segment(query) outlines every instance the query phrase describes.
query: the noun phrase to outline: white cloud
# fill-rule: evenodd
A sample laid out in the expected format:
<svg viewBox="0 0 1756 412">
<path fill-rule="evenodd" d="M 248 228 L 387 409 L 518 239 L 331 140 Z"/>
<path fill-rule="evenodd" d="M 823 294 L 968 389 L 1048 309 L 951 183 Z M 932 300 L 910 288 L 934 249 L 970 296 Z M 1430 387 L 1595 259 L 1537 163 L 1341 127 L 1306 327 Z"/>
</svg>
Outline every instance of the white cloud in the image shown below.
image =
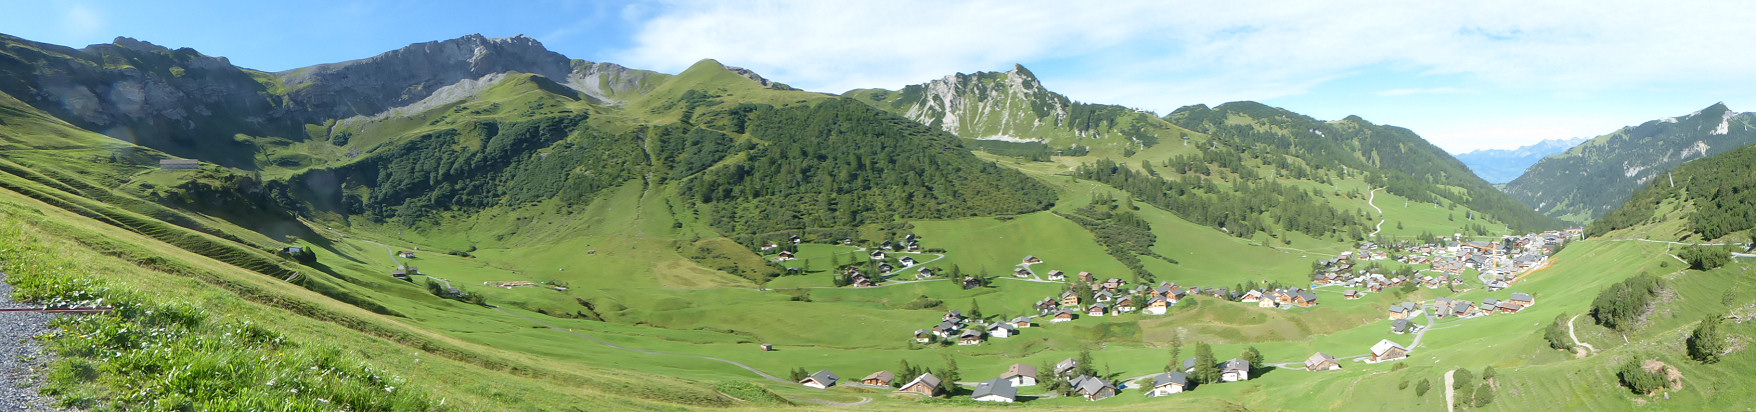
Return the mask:
<svg viewBox="0 0 1756 412">
<path fill-rule="evenodd" d="M 767 77 L 807 89 L 834 92 L 863 87 L 897 87 L 960 72 L 1007 69 L 1015 62 L 1074 66 L 1080 72 L 1049 74 L 1038 68 L 1050 87 L 1081 100 L 1121 104 L 1165 111 L 1184 104 L 1266 99 L 1306 93 L 1326 82 L 1388 70 L 1481 82 L 1487 86 L 1578 96 L 1614 89 L 1711 86 L 1756 95 L 1756 83 L 1740 81 L 1756 71 L 1756 54 L 1743 53 L 1741 46 L 1756 41 L 1756 3 L 1699 1 L 1615 2 L 1493 0 L 1463 3 L 1350 0 L 1327 2 L 1289 1 L 1251 4 L 1206 1 L 1115 1 L 1096 3 L 1033 0 L 945 2 L 910 0 L 869 3 L 782 1 L 751 3 L 682 0 L 653 8 L 629 48 L 611 57 L 613 62 L 673 72 L 705 57 L 757 70 Z M 1449 84 L 1379 85 L 1350 93 L 1391 96 L 1464 91 Z"/>
<path fill-rule="evenodd" d="M 86 37 L 98 35 L 104 27 L 104 22 L 97 12 L 81 4 L 75 4 L 68 9 L 62 17 L 62 25 L 67 34 L 78 37 Z"/>
</svg>

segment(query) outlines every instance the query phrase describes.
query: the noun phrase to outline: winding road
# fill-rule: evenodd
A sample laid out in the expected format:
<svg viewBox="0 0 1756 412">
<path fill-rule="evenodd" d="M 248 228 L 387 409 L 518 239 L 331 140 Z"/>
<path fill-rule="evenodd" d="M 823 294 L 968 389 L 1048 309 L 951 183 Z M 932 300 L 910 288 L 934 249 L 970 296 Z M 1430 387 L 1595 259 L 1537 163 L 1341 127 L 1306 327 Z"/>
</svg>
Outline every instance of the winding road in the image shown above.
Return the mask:
<svg viewBox="0 0 1756 412">
<path fill-rule="evenodd" d="M 1595 353 L 1596 349 L 1592 345 L 1583 342 L 1578 339 L 1575 333 L 1574 322 L 1579 316 L 1584 315 L 1582 314 L 1577 314 L 1568 321 L 1568 331 L 1571 338 L 1575 345 L 1582 346 L 1588 349 L 1588 353 Z"/>
<path fill-rule="evenodd" d="M 1368 205 L 1375 209 L 1379 213 L 1380 220 L 1375 227 L 1375 231 L 1366 236 L 1369 238 L 1375 236 L 1381 231 L 1381 228 L 1385 220 L 1382 209 L 1376 206 L 1374 202 L 1375 200 L 1375 192 L 1383 189 L 1381 188 L 1377 188 L 1369 192 Z"/>
</svg>

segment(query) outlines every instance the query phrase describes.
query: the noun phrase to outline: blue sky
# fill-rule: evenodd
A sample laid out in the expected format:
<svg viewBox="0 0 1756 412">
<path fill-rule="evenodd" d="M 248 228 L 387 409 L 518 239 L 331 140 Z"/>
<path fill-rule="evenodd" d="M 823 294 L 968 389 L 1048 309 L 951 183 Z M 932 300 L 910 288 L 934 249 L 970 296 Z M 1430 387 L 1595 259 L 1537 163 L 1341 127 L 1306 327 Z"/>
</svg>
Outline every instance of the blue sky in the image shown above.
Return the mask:
<svg viewBox="0 0 1756 412">
<path fill-rule="evenodd" d="M 506 5 L 476 1 L 275 2 L 5 1 L 0 3 L 0 33 L 76 47 L 127 36 L 174 48 L 190 47 L 249 68 L 272 71 L 367 57 L 411 44 L 480 33 L 494 38 L 525 34 L 570 57 L 675 73 L 702 58 L 713 58 L 801 88 L 835 93 L 865 87 L 897 88 L 959 72 L 1008 70 L 1017 62 L 1033 70 L 1049 88 L 1081 101 L 1118 104 L 1166 113 L 1186 104 L 1255 100 L 1329 120 L 1356 114 L 1375 122 L 1408 127 L 1449 151 L 1515 147 L 1544 139 L 1595 136 L 1655 118 L 1683 115 L 1723 100 L 1735 110 L 1756 110 L 1756 53 L 1747 52 L 1756 39 L 1756 1 L 1518 1 L 1426 2 L 1392 1 L 1267 1 L 1239 7 L 1238 2 L 1116 0 L 1097 3 L 1025 0 L 837 2 L 823 1 L 532 1 Z"/>
</svg>

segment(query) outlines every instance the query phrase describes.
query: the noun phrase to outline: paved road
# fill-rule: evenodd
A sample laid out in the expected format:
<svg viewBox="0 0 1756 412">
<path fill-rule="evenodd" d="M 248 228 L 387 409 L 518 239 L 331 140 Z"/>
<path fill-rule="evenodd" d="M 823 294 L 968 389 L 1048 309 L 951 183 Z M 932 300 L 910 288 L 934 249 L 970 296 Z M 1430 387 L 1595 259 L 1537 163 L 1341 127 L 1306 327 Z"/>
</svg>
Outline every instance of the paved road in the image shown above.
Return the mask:
<svg viewBox="0 0 1756 412">
<path fill-rule="evenodd" d="M 1418 331 L 1414 340 L 1408 347 L 1409 352 L 1413 352 L 1419 346 L 1425 335 L 1428 331 L 1432 330 L 1435 323 L 1435 318 L 1432 312 L 1422 308 L 1429 322 L 1427 326 Z"/>
<path fill-rule="evenodd" d="M 1688 246 L 1692 245 L 1711 246 L 1748 246 L 1747 244 L 1739 243 L 1688 243 L 1669 241 L 1652 240 L 1650 239 L 1637 238 L 1635 239 L 1612 239 L 1609 241 L 1636 241 L 1674 245 L 1679 245 Z M 1732 256 L 1740 258 L 1756 258 L 1756 254 L 1732 252 Z"/>
<path fill-rule="evenodd" d="M 1385 220 L 1382 209 L 1376 206 L 1374 202 L 1376 191 L 1383 189 L 1381 187 L 1373 190 L 1369 193 L 1368 205 L 1374 208 L 1379 214 L 1380 220 L 1375 227 L 1375 231 L 1366 236 L 1369 238 L 1378 234 L 1381 230 L 1381 228 Z"/>
<path fill-rule="evenodd" d="M 1595 352 L 1595 347 L 1587 343 L 1585 343 L 1577 339 L 1574 327 L 1574 321 L 1582 314 L 1577 314 L 1568 321 L 1568 331 L 1571 338 L 1575 345 L 1582 346 L 1588 349 L 1588 353 Z"/>
</svg>

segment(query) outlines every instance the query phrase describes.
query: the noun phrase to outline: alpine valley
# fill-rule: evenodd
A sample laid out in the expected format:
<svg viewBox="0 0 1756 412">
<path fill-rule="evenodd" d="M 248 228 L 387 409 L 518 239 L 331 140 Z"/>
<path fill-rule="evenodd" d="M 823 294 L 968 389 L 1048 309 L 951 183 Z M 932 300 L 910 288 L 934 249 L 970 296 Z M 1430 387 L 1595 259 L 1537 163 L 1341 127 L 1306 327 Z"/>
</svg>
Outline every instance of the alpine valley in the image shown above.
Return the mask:
<svg viewBox="0 0 1756 412">
<path fill-rule="evenodd" d="M 228 59 L 127 38 L 77 49 L 0 35 L 0 277 L 30 307 L 101 309 L 51 321 L 23 386 L 63 408 L 83 410 L 423 410 L 976 409 L 1003 402 L 1024 408 L 1110 410 L 1632 410 L 1731 410 L 1753 403 L 1756 283 L 1745 255 L 1751 232 L 1750 116 L 1716 105 L 1692 115 L 1622 129 L 1536 163 L 1502 192 L 1415 132 L 1353 116 L 1329 121 L 1250 101 L 1186 106 L 1166 114 L 1068 99 L 1024 68 L 951 75 L 895 90 L 805 91 L 711 59 L 672 74 L 569 58 L 528 37 L 475 36 L 417 44 L 364 59 L 271 72 L 236 67 Z"/>
</svg>

